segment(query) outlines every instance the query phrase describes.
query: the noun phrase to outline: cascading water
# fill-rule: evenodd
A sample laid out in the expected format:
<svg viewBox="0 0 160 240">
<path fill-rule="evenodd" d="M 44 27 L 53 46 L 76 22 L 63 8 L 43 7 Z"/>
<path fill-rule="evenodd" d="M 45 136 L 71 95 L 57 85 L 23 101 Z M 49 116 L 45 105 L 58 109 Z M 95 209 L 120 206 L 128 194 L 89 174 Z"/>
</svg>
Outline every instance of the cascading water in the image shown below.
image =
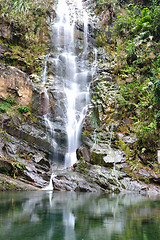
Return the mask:
<svg viewBox="0 0 160 240">
<path fill-rule="evenodd" d="M 42 89 L 44 97 L 43 104 L 42 108 L 43 108 L 42 113 L 44 117 L 46 128 L 49 129 L 49 133 L 50 132 L 52 137 L 52 141 L 51 144 L 54 149 L 56 149 L 57 144 L 54 139 L 54 130 L 51 122 L 49 118 L 48 119 L 48 114 L 50 106 L 50 102 L 48 92 L 46 87 L 45 86 L 45 85 L 47 81 L 47 66 L 48 56 L 46 56 L 44 64 L 44 68 L 43 73 L 41 78 L 42 84 Z"/>
<path fill-rule="evenodd" d="M 87 13 L 83 7 L 81 0 L 59 0 L 55 7 L 57 16 L 55 22 L 51 24 L 51 32 L 52 50 L 49 55 L 48 61 L 54 70 L 54 81 L 53 85 L 57 85 L 56 89 L 54 92 L 57 98 L 57 103 L 59 110 L 54 110 L 55 112 L 59 112 L 63 119 L 58 124 L 58 115 L 54 119 L 50 120 L 47 114 L 44 116 L 46 124 L 53 132 L 59 131 L 63 129 L 63 135 L 66 135 L 67 142 L 64 155 L 64 167 L 71 167 L 76 161 L 76 150 L 80 144 L 80 139 L 82 124 L 84 118 L 86 114 L 89 101 L 89 85 L 95 70 L 95 62 L 91 68 L 88 59 L 88 17 Z M 46 68 L 47 64 L 45 64 L 42 82 L 46 82 L 43 78 L 47 79 L 47 72 Z M 55 137 L 53 145 L 59 144 L 60 140 Z M 93 48 L 93 54 L 96 60 L 97 55 L 96 51 Z M 46 90 L 44 90 L 47 99 L 49 97 Z M 78 21 L 80 27 L 77 28 Z M 59 150 L 54 148 L 55 152 Z M 76 29 L 81 28 L 81 31 Z M 59 130 L 55 130 L 58 128 L 59 126 Z"/>
</svg>

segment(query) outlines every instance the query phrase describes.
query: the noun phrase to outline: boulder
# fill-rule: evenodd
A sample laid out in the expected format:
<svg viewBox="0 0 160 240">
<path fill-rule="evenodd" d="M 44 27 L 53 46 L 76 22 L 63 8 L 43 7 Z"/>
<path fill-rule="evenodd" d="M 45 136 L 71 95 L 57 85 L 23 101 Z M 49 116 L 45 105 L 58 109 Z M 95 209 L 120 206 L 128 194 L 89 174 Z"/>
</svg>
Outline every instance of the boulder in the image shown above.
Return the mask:
<svg viewBox="0 0 160 240">
<path fill-rule="evenodd" d="M 111 148 L 106 151 L 106 156 L 103 157 L 103 161 L 104 161 L 103 165 L 106 167 L 112 167 L 116 165 L 116 164 L 120 164 L 124 162 L 125 162 L 125 158 L 123 157 L 121 152 L 119 150 L 115 150 Z"/>
<path fill-rule="evenodd" d="M 101 148 L 99 145 L 95 144 L 94 144 L 91 149 L 90 151 L 91 153 L 91 160 L 93 164 L 96 164 L 102 166 L 103 164 L 103 158 L 106 154 L 107 148 Z"/>
<path fill-rule="evenodd" d="M 141 169 L 137 172 L 135 172 L 138 176 L 139 178 L 145 180 L 145 179 L 149 182 L 154 182 L 158 184 L 160 184 L 160 177 L 150 170 L 148 169 Z"/>
<path fill-rule="evenodd" d="M 54 190 L 59 191 L 69 191 L 88 192 L 94 192 L 103 191 L 103 189 L 96 183 L 88 176 L 88 179 L 83 173 L 75 172 L 77 171 L 72 171 L 72 169 L 69 169 L 65 170 L 54 172 L 57 173 L 53 178 Z"/>
<path fill-rule="evenodd" d="M 78 148 L 76 152 L 77 156 L 77 158 L 78 160 L 82 158 L 83 159 L 87 162 L 90 162 L 90 153 L 88 149 L 86 147 L 82 146 Z"/>
</svg>

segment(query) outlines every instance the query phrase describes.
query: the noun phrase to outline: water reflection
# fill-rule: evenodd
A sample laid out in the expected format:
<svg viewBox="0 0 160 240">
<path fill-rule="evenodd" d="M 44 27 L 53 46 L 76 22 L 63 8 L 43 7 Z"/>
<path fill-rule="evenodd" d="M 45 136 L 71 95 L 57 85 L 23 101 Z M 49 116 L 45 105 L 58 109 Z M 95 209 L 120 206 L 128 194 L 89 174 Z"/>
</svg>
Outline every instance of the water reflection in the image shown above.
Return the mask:
<svg viewBox="0 0 160 240">
<path fill-rule="evenodd" d="M 52 239 L 59 240 L 115 240 L 119 239 L 130 240 L 150 240 L 159 239 L 160 235 L 160 198 L 156 196 L 152 197 L 133 194 L 121 194 L 117 195 L 113 194 L 109 195 L 73 193 L 69 192 L 56 193 L 48 192 L 27 192 L 23 193 L 0 193 L 0 240 L 10 240 L 26 240 L 30 239 L 39 240 L 48 240 Z"/>
</svg>

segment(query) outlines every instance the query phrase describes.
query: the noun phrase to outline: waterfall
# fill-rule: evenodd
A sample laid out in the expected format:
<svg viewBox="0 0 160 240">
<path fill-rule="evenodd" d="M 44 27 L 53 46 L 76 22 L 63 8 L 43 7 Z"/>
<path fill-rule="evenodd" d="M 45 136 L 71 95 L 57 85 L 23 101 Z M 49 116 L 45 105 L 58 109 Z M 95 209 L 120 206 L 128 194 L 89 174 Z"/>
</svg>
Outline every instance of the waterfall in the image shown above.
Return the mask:
<svg viewBox="0 0 160 240">
<path fill-rule="evenodd" d="M 49 128 L 52 133 L 53 142 L 52 143 L 54 150 L 53 159 L 56 153 L 64 156 L 64 167 L 66 168 L 72 166 L 76 161 L 76 149 L 81 145 L 81 131 L 84 118 L 87 112 L 90 99 L 89 94 L 89 88 L 91 80 L 95 71 L 95 59 L 91 67 L 88 58 L 89 43 L 88 40 L 88 26 L 89 18 L 81 0 L 58 0 L 55 6 L 56 16 L 56 20 L 51 25 L 51 51 L 45 62 L 44 71 L 42 78 L 42 84 L 46 83 L 47 75 L 47 60 L 49 65 L 51 65 L 54 77 L 54 81 L 52 85 L 54 89 L 52 93 L 56 99 L 56 104 L 52 106 L 54 113 L 51 117 L 52 112 L 49 114 L 45 114 L 44 117 L 47 128 Z M 97 56 L 97 52 L 93 47 L 92 52 L 96 60 Z M 49 97 L 46 90 L 44 90 L 47 100 Z M 61 138 L 57 136 L 61 131 Z M 66 142 L 66 146 L 64 146 L 64 142 Z"/>
</svg>

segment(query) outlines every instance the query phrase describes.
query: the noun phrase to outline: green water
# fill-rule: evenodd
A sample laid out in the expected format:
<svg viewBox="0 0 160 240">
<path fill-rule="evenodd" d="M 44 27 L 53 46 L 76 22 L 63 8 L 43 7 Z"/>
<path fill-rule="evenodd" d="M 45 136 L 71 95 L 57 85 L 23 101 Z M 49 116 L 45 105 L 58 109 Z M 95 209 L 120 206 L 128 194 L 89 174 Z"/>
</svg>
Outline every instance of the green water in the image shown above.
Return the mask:
<svg viewBox="0 0 160 240">
<path fill-rule="evenodd" d="M 109 195 L 73 193 L 69 192 L 54 193 L 50 192 L 24 192 L 19 193 L 0 193 L 0 240 L 83 240 L 156 240 L 160 239 L 160 197 L 152 196 L 143 196 L 136 194 L 121 194 L 117 195 L 113 194 Z"/>
</svg>

